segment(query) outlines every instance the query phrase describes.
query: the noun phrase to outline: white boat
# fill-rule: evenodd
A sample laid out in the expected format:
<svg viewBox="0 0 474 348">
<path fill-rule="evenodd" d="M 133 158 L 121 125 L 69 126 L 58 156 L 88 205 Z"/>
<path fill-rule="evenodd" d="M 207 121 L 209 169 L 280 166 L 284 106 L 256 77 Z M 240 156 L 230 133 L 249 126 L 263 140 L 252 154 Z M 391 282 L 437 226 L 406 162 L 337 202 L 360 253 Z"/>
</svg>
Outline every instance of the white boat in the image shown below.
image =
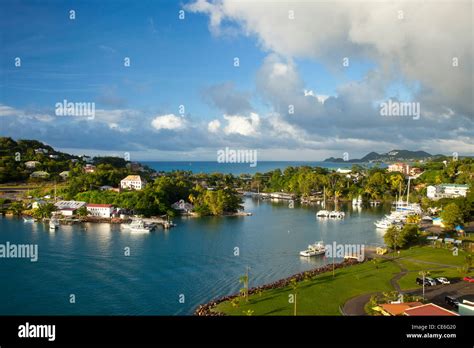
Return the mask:
<svg viewBox="0 0 474 348">
<path fill-rule="evenodd" d="M 362 199 L 360 195 L 359 196 L 357 199 L 355 198 L 352 199 L 352 206 L 356 207 L 358 206 L 362 206 Z"/>
<path fill-rule="evenodd" d="M 374 223 L 377 228 L 382 229 L 387 229 L 395 224 L 391 221 L 387 219 L 383 219 L 378 221 L 377 221 Z"/>
<path fill-rule="evenodd" d="M 329 217 L 330 213 L 329 211 L 325 210 L 321 210 L 316 213 L 316 216 L 322 218 Z"/>
<path fill-rule="evenodd" d="M 121 229 L 125 230 L 129 230 L 131 232 L 139 232 L 143 233 L 150 232 L 151 230 L 151 228 L 145 225 L 145 223 L 140 219 L 136 219 L 138 220 L 134 220 L 129 224 L 123 224 L 121 225 Z"/>
<path fill-rule="evenodd" d="M 26 223 L 33 223 L 35 221 L 33 217 L 27 216 L 23 216 L 23 221 Z"/>
<path fill-rule="evenodd" d="M 332 218 L 341 219 L 345 217 L 345 213 L 341 211 L 331 211 L 329 215 L 329 218 Z"/>
<path fill-rule="evenodd" d="M 300 256 L 307 257 L 311 257 L 321 255 L 325 253 L 325 246 L 323 242 L 323 241 L 316 242 L 318 243 L 308 245 L 308 249 L 306 250 L 300 251 Z"/>
<path fill-rule="evenodd" d="M 59 225 L 59 221 L 58 219 L 53 217 L 53 218 L 50 219 L 49 224 L 49 229 L 51 230 L 55 230 L 59 227 L 60 223 Z"/>
</svg>

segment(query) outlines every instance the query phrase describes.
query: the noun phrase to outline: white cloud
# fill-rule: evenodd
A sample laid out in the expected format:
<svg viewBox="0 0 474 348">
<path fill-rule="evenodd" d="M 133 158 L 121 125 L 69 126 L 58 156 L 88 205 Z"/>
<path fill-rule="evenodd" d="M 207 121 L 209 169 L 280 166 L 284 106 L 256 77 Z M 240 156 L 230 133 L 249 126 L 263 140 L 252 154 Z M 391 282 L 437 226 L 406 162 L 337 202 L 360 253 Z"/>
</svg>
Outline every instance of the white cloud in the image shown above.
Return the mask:
<svg viewBox="0 0 474 348">
<path fill-rule="evenodd" d="M 186 127 L 186 123 L 184 119 L 184 118 L 177 116 L 173 114 L 168 114 L 164 115 L 158 116 L 153 119 L 151 123 L 152 127 L 156 129 L 157 130 L 178 130 L 182 129 Z"/>
<path fill-rule="evenodd" d="M 258 114 L 254 113 L 250 113 L 250 116 L 230 115 L 224 115 L 224 119 L 228 122 L 224 129 L 224 133 L 228 135 L 231 134 L 239 134 L 245 136 L 254 136 L 258 134 L 258 130 L 260 123 L 260 118 Z"/>
<path fill-rule="evenodd" d="M 219 120 L 215 119 L 217 120 L 213 120 L 208 123 L 208 131 L 212 133 L 216 133 L 220 128 L 221 124 Z"/>
</svg>

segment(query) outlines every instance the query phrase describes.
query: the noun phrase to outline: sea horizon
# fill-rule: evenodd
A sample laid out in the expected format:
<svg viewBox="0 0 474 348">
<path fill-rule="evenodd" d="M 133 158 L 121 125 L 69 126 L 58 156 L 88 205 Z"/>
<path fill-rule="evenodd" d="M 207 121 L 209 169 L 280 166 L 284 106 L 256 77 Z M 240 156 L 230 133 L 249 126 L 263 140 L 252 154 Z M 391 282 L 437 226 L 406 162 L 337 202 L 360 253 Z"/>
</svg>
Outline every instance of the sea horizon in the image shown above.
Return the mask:
<svg viewBox="0 0 474 348">
<path fill-rule="evenodd" d="M 350 168 L 355 164 L 369 167 L 378 166 L 382 168 L 386 168 L 386 164 L 380 163 L 344 162 L 306 161 L 258 161 L 255 167 L 251 167 L 249 163 L 219 163 L 216 161 L 139 161 L 139 163 L 146 165 L 159 172 L 170 172 L 176 170 L 183 170 L 190 171 L 194 173 L 220 173 L 237 175 L 246 174 L 264 173 L 278 169 L 283 171 L 288 167 L 298 167 L 306 165 L 314 167 L 319 167 L 329 169 L 346 169 Z"/>
</svg>

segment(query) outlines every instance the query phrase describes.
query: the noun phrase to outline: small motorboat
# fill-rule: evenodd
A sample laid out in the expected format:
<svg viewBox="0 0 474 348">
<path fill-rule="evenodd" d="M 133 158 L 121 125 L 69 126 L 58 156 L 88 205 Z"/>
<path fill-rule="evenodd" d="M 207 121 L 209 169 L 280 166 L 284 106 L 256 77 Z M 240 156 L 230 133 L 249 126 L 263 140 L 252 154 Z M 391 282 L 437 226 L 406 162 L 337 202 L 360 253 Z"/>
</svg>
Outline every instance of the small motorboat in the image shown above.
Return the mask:
<svg viewBox="0 0 474 348">
<path fill-rule="evenodd" d="M 311 257 L 325 254 L 326 250 L 323 241 L 316 242 L 318 243 L 308 245 L 308 249 L 306 250 L 300 251 L 300 256 L 307 257 Z"/>
</svg>

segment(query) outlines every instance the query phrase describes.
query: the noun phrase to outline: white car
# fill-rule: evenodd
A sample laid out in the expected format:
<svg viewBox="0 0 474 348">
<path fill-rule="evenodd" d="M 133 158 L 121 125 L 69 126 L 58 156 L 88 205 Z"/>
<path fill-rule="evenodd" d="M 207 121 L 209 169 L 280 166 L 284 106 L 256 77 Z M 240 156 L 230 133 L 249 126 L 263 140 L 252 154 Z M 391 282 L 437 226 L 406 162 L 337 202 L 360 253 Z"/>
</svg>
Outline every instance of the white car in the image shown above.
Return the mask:
<svg viewBox="0 0 474 348">
<path fill-rule="evenodd" d="M 429 286 L 433 286 L 437 285 L 435 280 L 434 279 L 429 277 L 425 277 L 425 281 L 426 281 L 431 285 Z"/>
<path fill-rule="evenodd" d="M 450 282 L 447 278 L 443 277 L 439 277 L 435 279 L 437 283 L 442 284 L 450 284 Z"/>
</svg>

